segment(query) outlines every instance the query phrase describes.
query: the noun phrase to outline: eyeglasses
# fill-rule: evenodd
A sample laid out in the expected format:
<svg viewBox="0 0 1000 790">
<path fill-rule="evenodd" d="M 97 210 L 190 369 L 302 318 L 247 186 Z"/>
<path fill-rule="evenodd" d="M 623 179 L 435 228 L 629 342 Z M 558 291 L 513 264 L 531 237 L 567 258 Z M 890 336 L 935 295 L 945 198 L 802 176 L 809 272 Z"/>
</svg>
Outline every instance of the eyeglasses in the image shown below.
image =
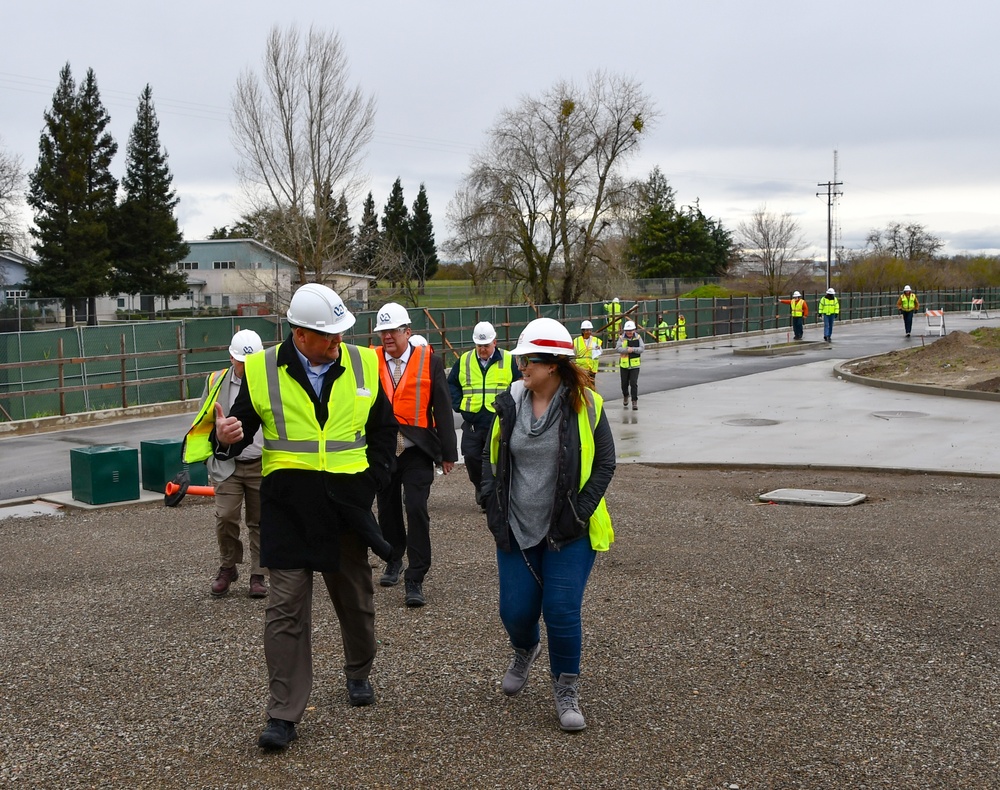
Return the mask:
<svg viewBox="0 0 1000 790">
<path fill-rule="evenodd" d="M 517 359 L 517 364 L 519 368 L 524 368 L 531 364 L 546 364 L 548 361 L 540 357 L 520 356 Z"/>
</svg>

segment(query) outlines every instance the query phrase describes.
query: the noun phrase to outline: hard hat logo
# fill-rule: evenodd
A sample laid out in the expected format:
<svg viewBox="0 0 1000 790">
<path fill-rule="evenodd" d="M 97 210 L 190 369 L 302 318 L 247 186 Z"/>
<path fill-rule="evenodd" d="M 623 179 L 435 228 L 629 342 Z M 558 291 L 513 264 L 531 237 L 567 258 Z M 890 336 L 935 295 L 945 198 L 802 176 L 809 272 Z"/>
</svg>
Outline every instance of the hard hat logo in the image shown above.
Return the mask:
<svg viewBox="0 0 1000 790">
<path fill-rule="evenodd" d="M 381 323 L 388 323 L 392 320 L 392 316 L 387 312 L 381 312 L 378 316 L 378 321 L 381 325 Z"/>
<path fill-rule="evenodd" d="M 345 315 L 346 311 L 346 307 L 342 304 L 335 305 L 333 309 L 334 314 L 337 318 L 341 318 Z"/>
</svg>

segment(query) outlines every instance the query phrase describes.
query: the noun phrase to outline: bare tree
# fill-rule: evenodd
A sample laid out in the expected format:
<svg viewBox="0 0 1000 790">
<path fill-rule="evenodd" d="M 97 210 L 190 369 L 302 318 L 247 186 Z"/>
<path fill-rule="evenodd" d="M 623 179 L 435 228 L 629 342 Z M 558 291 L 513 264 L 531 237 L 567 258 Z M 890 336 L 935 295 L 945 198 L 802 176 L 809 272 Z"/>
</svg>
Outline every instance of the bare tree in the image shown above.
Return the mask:
<svg viewBox="0 0 1000 790">
<path fill-rule="evenodd" d="M 27 237 L 18 219 L 18 207 L 22 199 L 25 183 L 25 174 L 21 158 L 8 152 L 0 146 L 0 249 L 9 248 L 21 252 L 26 252 Z"/>
<path fill-rule="evenodd" d="M 348 87 L 348 61 L 338 35 L 311 28 L 303 39 L 294 26 L 283 31 L 275 25 L 269 35 L 259 74 L 247 69 L 238 79 L 233 98 L 233 139 L 241 158 L 238 171 L 251 212 L 268 211 L 275 219 L 273 245 L 297 260 L 299 281 L 324 280 L 326 264 L 344 245 L 343 226 L 334 220 L 341 195 L 355 195 L 365 150 L 373 134 L 375 102 L 358 88 Z"/>
<path fill-rule="evenodd" d="M 896 220 L 887 224 L 886 229 L 872 229 L 866 240 L 866 251 L 876 256 L 886 256 L 910 262 L 930 261 L 943 246 L 943 242 L 928 231 L 920 223 L 911 223 L 905 226 Z"/>
<path fill-rule="evenodd" d="M 637 152 L 642 136 L 656 116 L 652 102 L 636 81 L 600 73 L 591 77 L 585 89 L 561 81 L 539 98 L 526 97 L 513 109 L 504 110 L 489 135 L 485 150 L 476 156 L 462 186 L 470 213 L 461 212 L 452 223 L 463 228 L 469 219 L 479 232 L 490 236 L 489 250 L 516 250 L 517 256 L 503 263 L 510 277 L 522 281 L 527 297 L 537 303 L 574 302 L 589 285 L 590 269 L 602 267 L 602 245 L 623 186 L 618 174 L 625 161 Z"/>
<path fill-rule="evenodd" d="M 774 297 L 785 292 L 789 283 L 802 272 L 806 265 L 798 259 L 799 253 L 805 248 L 806 243 L 798 224 L 788 212 L 780 215 L 767 212 L 765 204 L 752 213 L 750 220 L 738 223 L 737 240 L 744 258 L 757 264 L 763 276 L 768 294 Z"/>
</svg>

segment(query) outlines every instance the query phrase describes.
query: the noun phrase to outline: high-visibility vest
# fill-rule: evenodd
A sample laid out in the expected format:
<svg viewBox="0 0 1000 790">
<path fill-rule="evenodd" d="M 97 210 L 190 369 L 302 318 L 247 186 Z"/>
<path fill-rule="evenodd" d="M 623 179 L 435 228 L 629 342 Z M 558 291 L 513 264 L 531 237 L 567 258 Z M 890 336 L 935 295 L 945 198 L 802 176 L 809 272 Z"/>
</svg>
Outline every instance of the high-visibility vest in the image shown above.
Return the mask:
<svg viewBox="0 0 1000 790">
<path fill-rule="evenodd" d="M 378 392 L 378 358 L 373 350 L 343 343 L 340 348 L 344 372 L 336 379 L 329 394 L 327 423 L 320 427 L 311 397 L 288 373 L 286 367 L 277 365 L 277 346 L 247 357 L 245 365 L 245 378 L 254 408 L 261 417 L 263 441 L 262 472 L 264 476 L 279 469 L 298 469 L 352 474 L 368 469 L 365 427 Z"/>
<path fill-rule="evenodd" d="M 582 489 L 591 476 L 596 450 L 594 434 L 603 409 L 603 398 L 593 390 L 586 390 L 587 405 L 577 415 L 581 447 L 581 461 L 578 491 Z M 596 551 L 607 551 L 615 539 L 610 514 L 603 496 L 588 523 L 588 530 L 592 549 Z M 495 471 L 499 459 L 500 439 L 500 429 L 499 420 L 494 420 L 490 437 L 490 461 Z"/>
<path fill-rule="evenodd" d="M 582 335 L 574 339 L 575 362 L 582 369 L 590 372 L 597 373 L 599 366 L 599 360 L 593 357 L 593 350 L 601 348 L 601 340 L 592 334 L 590 338 L 585 340 Z"/>
<path fill-rule="evenodd" d="M 616 335 L 620 332 L 618 315 L 622 312 L 622 306 L 620 302 L 604 303 L 604 311 L 610 316 L 609 323 L 607 327 L 607 331 L 609 335 Z"/>
<path fill-rule="evenodd" d="M 789 301 L 792 318 L 793 317 L 802 317 L 805 307 L 805 301 L 800 298 L 794 298 Z"/>
<path fill-rule="evenodd" d="M 900 296 L 901 309 L 908 312 L 916 310 L 917 297 L 914 294 L 906 295 L 905 293 Z"/>
<path fill-rule="evenodd" d="M 676 340 L 684 340 L 687 338 L 686 329 L 686 319 L 682 314 L 678 314 L 677 322 L 676 335 Z"/>
<path fill-rule="evenodd" d="M 430 353 L 427 346 L 412 347 L 411 354 L 398 384 L 394 384 L 389 367 L 390 362 L 386 358 L 384 353 L 376 352 L 379 360 L 379 372 L 383 390 L 391 396 L 394 413 L 398 422 L 402 424 L 423 428 L 434 427 L 427 421 L 432 392 L 432 385 L 430 369 Z"/>
<path fill-rule="evenodd" d="M 484 372 L 479 362 L 475 350 L 462 354 L 459 369 L 459 381 L 462 391 L 461 411 L 473 413 L 486 409 L 491 412 L 495 411 L 493 404 L 497 395 L 509 387 L 513 379 L 513 358 L 509 351 L 501 350 L 501 360 L 491 363 Z"/>
<path fill-rule="evenodd" d="M 664 319 L 657 327 L 656 337 L 658 342 L 663 342 L 673 340 L 673 331 L 671 326 Z"/>
<path fill-rule="evenodd" d="M 214 409 L 221 387 L 229 368 L 209 373 L 206 385 L 207 396 L 185 437 L 182 456 L 184 463 L 189 464 L 203 462 L 214 454 L 209 438 L 214 427 L 215 413 Z"/>
<path fill-rule="evenodd" d="M 836 297 L 830 298 L 825 296 L 820 299 L 818 310 L 821 315 L 826 314 L 836 315 L 840 313 L 839 306 L 839 301 Z"/>
<path fill-rule="evenodd" d="M 638 368 L 641 364 L 641 355 L 621 355 L 619 363 L 621 368 Z M 624 345 L 637 348 L 639 347 L 639 339 L 637 334 L 631 340 L 623 336 Z"/>
</svg>

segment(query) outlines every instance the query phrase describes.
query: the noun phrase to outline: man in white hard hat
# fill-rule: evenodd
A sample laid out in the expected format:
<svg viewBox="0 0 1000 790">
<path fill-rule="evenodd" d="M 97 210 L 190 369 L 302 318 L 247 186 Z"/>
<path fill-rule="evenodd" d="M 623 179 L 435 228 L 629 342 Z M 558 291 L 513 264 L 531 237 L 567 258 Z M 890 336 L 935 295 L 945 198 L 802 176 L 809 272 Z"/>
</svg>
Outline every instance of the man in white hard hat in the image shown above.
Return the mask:
<svg viewBox="0 0 1000 790">
<path fill-rule="evenodd" d="M 837 298 L 835 289 L 831 288 L 827 289 L 825 295 L 819 300 L 818 307 L 818 312 L 822 317 L 824 324 L 824 341 L 831 342 L 834 322 L 839 315 L 840 311 L 839 302 Z"/>
<path fill-rule="evenodd" d="M 599 365 L 599 361 L 602 351 L 601 339 L 593 335 L 593 323 L 589 320 L 583 320 L 580 325 L 581 334 L 574 341 L 575 363 L 587 373 L 590 381 L 591 389 L 596 389 L 596 377 Z"/>
<path fill-rule="evenodd" d="M 606 335 L 609 347 L 612 343 L 616 341 L 621 332 L 621 323 L 620 318 L 623 308 L 619 298 L 615 297 L 609 302 L 605 302 L 603 306 L 604 310 L 608 317 L 608 322 L 606 328 Z"/>
<path fill-rule="evenodd" d="M 803 339 L 804 327 L 804 320 L 808 315 L 808 305 L 802 297 L 800 292 L 796 290 L 792 294 L 790 299 L 780 299 L 779 302 L 790 306 L 790 310 L 793 330 L 793 339 L 799 341 Z"/>
<path fill-rule="evenodd" d="M 630 319 L 625 321 L 622 336 L 617 340 L 615 350 L 619 357 L 619 363 L 621 387 L 623 398 L 623 406 L 627 408 L 631 394 L 632 410 L 638 410 L 638 380 L 642 354 L 644 350 L 644 342 L 636 330 L 636 323 Z"/>
<path fill-rule="evenodd" d="M 472 338 L 475 348 L 462 354 L 449 373 L 448 381 L 451 393 L 453 409 L 463 417 L 461 448 L 469 478 L 475 488 L 476 503 L 482 508 L 481 488 L 482 472 L 482 455 L 495 414 L 493 403 L 497 394 L 506 390 L 512 382 L 522 377 L 510 353 L 497 347 L 496 330 L 490 322 L 482 321 L 475 325 Z"/>
<path fill-rule="evenodd" d="M 283 749 L 298 736 L 295 727 L 304 715 L 311 691 L 313 675 L 311 653 L 313 573 L 319 571 L 340 622 L 348 701 L 353 707 L 375 703 L 375 694 L 368 679 L 376 653 L 374 593 L 368 546 L 385 560 L 391 554 L 371 510 L 376 493 L 389 482 L 398 429 L 391 405 L 380 385 L 377 352 L 343 342 L 343 335 L 356 321 L 334 290 L 320 284 L 303 284 L 293 295 L 286 315 L 292 330 L 282 344 L 246 358 L 244 382 L 227 417 L 217 403 L 213 445 L 220 460 L 239 456 L 259 428 L 263 431 L 261 503 L 261 561 L 269 570 L 271 586 L 265 620 L 264 647 L 269 679 L 268 723 L 257 742 L 264 749 Z"/>
<path fill-rule="evenodd" d="M 430 523 L 428 501 L 437 463 L 445 475 L 451 472 L 458 457 L 458 452 L 450 393 L 442 362 L 426 345 L 414 347 L 411 342 L 411 323 L 407 309 L 396 303 L 388 303 L 377 311 L 377 321 L 374 332 L 380 336 L 382 347 L 378 354 L 382 387 L 391 401 L 399 429 L 396 451 L 396 463 L 389 484 L 378 493 L 378 520 L 383 535 L 393 548 L 379 583 L 389 588 L 399 582 L 404 552 L 408 560 L 404 581 L 406 607 L 420 607 L 426 604 L 423 583 L 431 564 Z"/>
<path fill-rule="evenodd" d="M 244 507 L 250 552 L 249 596 L 253 598 L 265 598 L 268 592 L 260 557 L 260 504 L 262 437 L 260 430 L 238 456 L 219 461 L 213 456 L 209 439 L 217 402 L 225 412 L 231 408 L 242 385 L 246 357 L 263 350 L 262 340 L 255 331 L 243 328 L 233 335 L 229 350 L 231 367 L 211 373 L 207 378 L 199 411 L 185 439 L 184 460 L 189 464 L 204 461 L 215 490 L 214 498 L 217 540 L 221 565 L 210 587 L 211 596 L 221 597 L 227 594 L 231 585 L 239 576 L 236 566 L 244 561 L 244 546 L 240 539 L 240 525 Z"/>
<path fill-rule="evenodd" d="M 909 285 L 906 285 L 897 301 L 897 308 L 903 317 L 904 323 L 905 337 L 909 339 L 912 329 L 912 324 L 914 312 L 919 309 L 919 301 Z"/>
</svg>

